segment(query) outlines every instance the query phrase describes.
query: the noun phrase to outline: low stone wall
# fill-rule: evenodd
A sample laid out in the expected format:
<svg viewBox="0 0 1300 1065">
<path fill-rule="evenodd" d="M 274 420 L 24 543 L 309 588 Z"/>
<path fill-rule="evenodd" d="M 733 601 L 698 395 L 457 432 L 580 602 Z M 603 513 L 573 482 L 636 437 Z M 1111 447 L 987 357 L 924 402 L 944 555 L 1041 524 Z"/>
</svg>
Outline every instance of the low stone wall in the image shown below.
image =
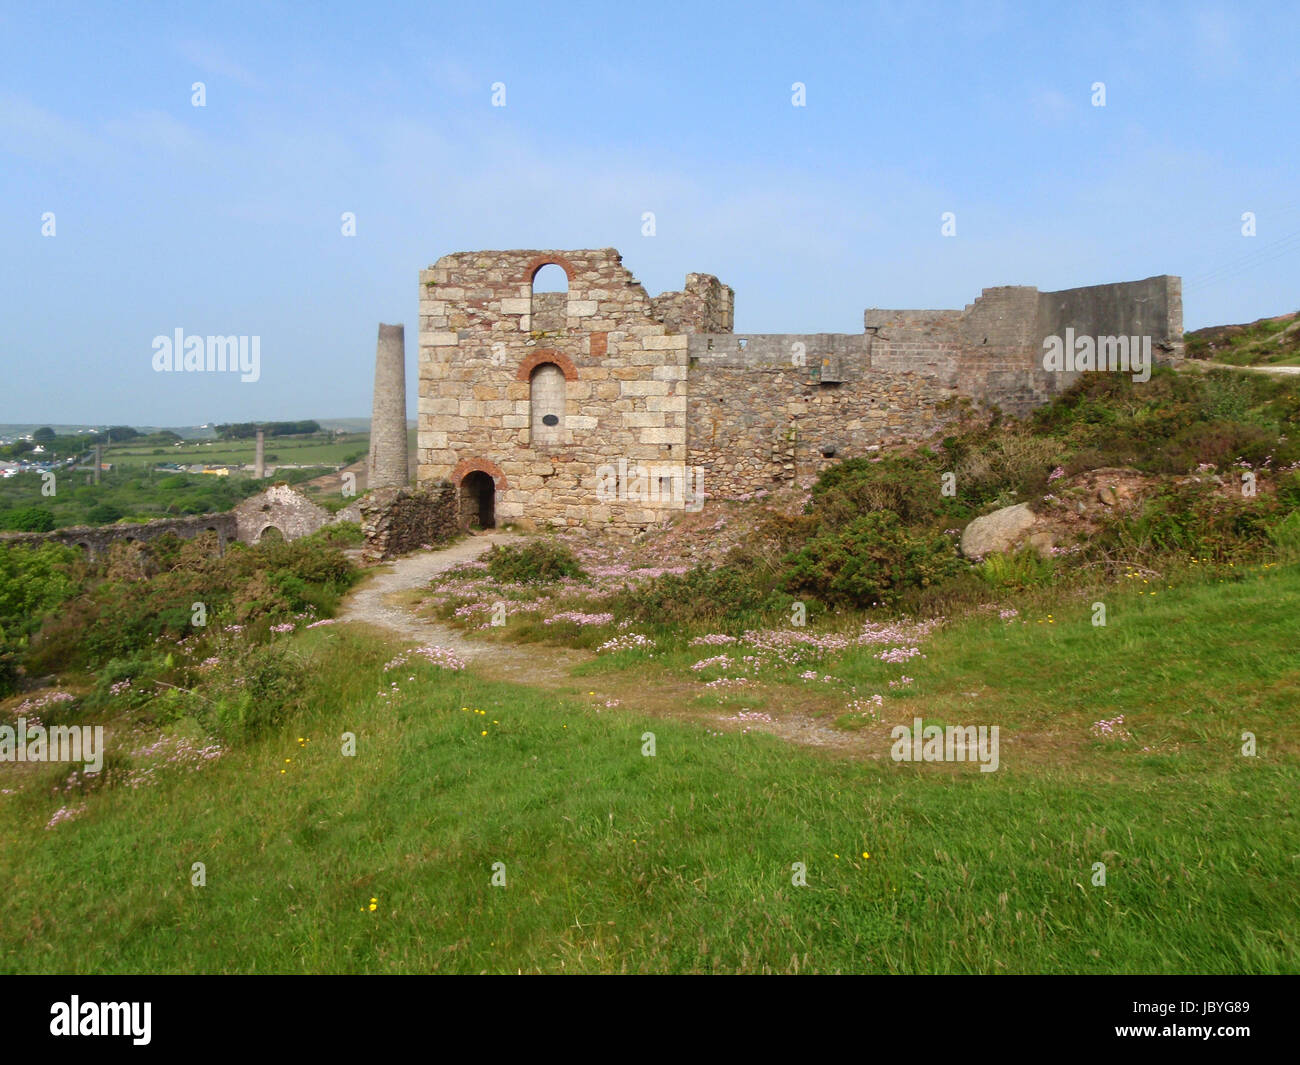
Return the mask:
<svg viewBox="0 0 1300 1065">
<path fill-rule="evenodd" d="M 34 544 L 53 542 L 82 548 L 91 560 L 103 555 L 113 542 L 147 542 L 163 536 L 174 535 L 182 539 L 190 539 L 210 532 L 216 535 L 219 550 L 224 550 L 227 544 L 238 538 L 236 520 L 232 511 L 184 518 L 164 519 L 141 523 L 126 523 L 98 526 L 73 526 L 42 533 L 14 532 L 0 534 L 0 542 Z"/>
<path fill-rule="evenodd" d="M 227 512 L 178 518 L 169 518 L 140 523 L 119 523 L 97 526 L 72 526 L 41 533 L 13 532 L 0 533 L 0 542 L 33 543 L 58 542 L 82 548 L 91 560 L 101 557 L 112 543 L 147 542 L 169 534 L 189 540 L 208 532 L 215 534 L 219 552 L 235 541 L 250 544 L 259 542 L 268 529 L 274 528 L 288 541 L 308 536 L 337 521 L 361 521 L 357 505 L 353 504 L 334 515 L 291 486 L 277 484 L 246 499 Z"/>
<path fill-rule="evenodd" d="M 359 501 L 362 530 L 365 536 L 365 556 L 372 559 L 387 559 L 418 549 L 423 545 L 434 545 L 452 538 L 458 531 L 456 489 L 448 481 L 439 481 L 420 489 L 398 488 L 377 489 Z"/>
</svg>

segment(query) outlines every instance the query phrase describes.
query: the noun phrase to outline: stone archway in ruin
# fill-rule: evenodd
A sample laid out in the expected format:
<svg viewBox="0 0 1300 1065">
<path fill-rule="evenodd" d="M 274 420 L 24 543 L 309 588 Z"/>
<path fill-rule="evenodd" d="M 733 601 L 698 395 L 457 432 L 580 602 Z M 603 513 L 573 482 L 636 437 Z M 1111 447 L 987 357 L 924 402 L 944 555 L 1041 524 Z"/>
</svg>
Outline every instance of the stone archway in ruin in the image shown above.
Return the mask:
<svg viewBox="0 0 1300 1065">
<path fill-rule="evenodd" d="M 493 528 L 496 524 L 496 507 L 499 493 L 509 487 L 504 473 L 497 464 L 487 459 L 476 458 L 463 460 L 453 470 L 450 480 L 457 488 L 458 521 L 461 528 Z"/>
<path fill-rule="evenodd" d="M 471 471 L 462 480 L 459 487 L 459 504 L 460 524 L 466 528 L 492 529 L 496 524 L 496 513 L 495 484 L 491 476 L 481 471 Z"/>
</svg>

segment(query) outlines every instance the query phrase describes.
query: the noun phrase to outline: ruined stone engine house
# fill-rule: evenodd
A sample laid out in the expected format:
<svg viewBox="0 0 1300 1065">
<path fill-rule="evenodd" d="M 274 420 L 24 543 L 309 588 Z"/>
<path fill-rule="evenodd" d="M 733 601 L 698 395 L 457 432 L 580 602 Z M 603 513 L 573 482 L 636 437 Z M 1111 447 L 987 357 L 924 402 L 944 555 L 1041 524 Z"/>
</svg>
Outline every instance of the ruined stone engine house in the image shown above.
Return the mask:
<svg viewBox="0 0 1300 1065">
<path fill-rule="evenodd" d="M 565 251 L 486 251 L 449 254 L 420 274 L 418 480 L 421 486 L 447 480 L 456 490 L 462 524 L 594 525 L 629 532 L 701 504 L 695 486 L 711 499 L 734 497 L 816 475 L 830 463 L 868 454 L 885 443 L 928 436 L 954 415 L 956 398 L 1022 415 L 1074 382 L 1079 371 L 1051 372 L 1043 369 L 1044 339 L 1065 334 L 1150 338 L 1155 362 L 1182 357 L 1181 280 L 1171 276 L 1048 293 L 1026 286 L 989 288 L 963 310 L 866 310 L 862 334 L 757 335 L 733 333 L 733 290 L 709 274 L 687 274 L 684 290 L 650 297 L 613 248 Z M 568 292 L 533 292 L 537 271 L 551 263 L 565 271 Z"/>
</svg>

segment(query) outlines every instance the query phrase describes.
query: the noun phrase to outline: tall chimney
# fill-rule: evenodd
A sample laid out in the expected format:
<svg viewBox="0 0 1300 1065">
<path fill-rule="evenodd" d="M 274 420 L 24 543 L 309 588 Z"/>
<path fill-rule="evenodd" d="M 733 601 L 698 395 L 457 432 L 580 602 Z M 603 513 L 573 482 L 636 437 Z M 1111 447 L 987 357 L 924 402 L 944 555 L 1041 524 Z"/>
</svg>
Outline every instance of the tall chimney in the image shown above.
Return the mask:
<svg viewBox="0 0 1300 1065">
<path fill-rule="evenodd" d="M 102 448 L 100 444 L 94 445 L 94 472 L 93 479 L 95 484 L 99 484 L 101 479 L 102 459 Z"/>
<path fill-rule="evenodd" d="M 367 488 L 392 487 L 406 487 L 409 482 L 406 417 L 404 326 L 379 324 L 370 437 Z"/>
<path fill-rule="evenodd" d="M 256 432 L 256 439 L 255 462 L 254 478 L 259 480 L 265 478 L 264 447 L 264 430 L 259 428 Z"/>
</svg>

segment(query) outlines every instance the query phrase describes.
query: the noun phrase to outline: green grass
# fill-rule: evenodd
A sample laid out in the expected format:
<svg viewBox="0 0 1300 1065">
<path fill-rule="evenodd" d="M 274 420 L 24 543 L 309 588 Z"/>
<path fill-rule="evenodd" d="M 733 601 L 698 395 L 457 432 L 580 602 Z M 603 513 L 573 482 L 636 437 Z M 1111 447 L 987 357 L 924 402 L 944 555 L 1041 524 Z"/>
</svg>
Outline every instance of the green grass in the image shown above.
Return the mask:
<svg viewBox="0 0 1300 1065">
<path fill-rule="evenodd" d="M 204 770 L 138 791 L 111 789 L 92 796 L 83 818 L 43 830 L 56 801 L 32 784 L 0 801 L 0 877 L 7 886 L 0 967 L 9 972 L 764 972 L 1300 972 L 1300 831 L 1296 824 L 1294 616 L 1300 604 L 1300 569 L 1290 566 L 1158 590 L 1156 597 L 1116 590 L 1105 630 L 1090 625 L 1090 604 L 1060 605 L 1051 624 L 968 621 L 935 635 L 907 667 L 917 691 L 887 698 L 888 718 L 1002 725 L 1002 769 L 894 764 L 879 729 L 854 734 L 868 745 L 858 759 L 834 759 L 757 733 L 712 735 L 702 724 L 586 705 L 548 693 L 423 666 L 382 673 L 393 646 L 342 628 L 299 634 L 316 708 L 277 738 L 234 750 Z M 836 673 L 871 686 L 899 673 L 861 650 L 835 663 Z M 1104 744 L 1088 736 L 1088 723 L 1118 709 L 1136 726 L 1134 743 Z M 627 659 L 628 683 L 652 684 L 660 665 Z M 1259 735 L 1258 758 L 1237 753 L 1243 727 Z M 357 757 L 339 755 L 341 732 L 357 734 Z M 194 861 L 206 863 L 207 886 L 189 884 Z M 793 862 L 806 863 L 807 887 L 791 885 Z M 656 733 L 657 756 L 641 756 L 643 732 Z M 490 886 L 494 862 L 505 862 L 507 886 Z M 1107 886 L 1092 886 L 1093 863 L 1106 863 Z M 376 698 L 396 678 L 400 693 Z"/>
<path fill-rule="evenodd" d="M 255 440 L 193 442 L 182 446 L 133 448 L 129 445 L 112 447 L 104 459 L 123 466 L 151 466 L 160 463 L 231 465 L 253 463 L 255 456 Z M 309 465 L 338 466 L 350 457 L 365 456 L 368 446 L 368 435 L 351 433 L 335 442 L 317 438 L 268 438 L 265 443 L 267 461 L 290 465 Z"/>
<path fill-rule="evenodd" d="M 266 486 L 248 477 L 174 473 L 141 467 L 123 467 L 104 473 L 100 485 L 89 483 L 90 473 L 65 471 L 57 474 L 55 495 L 42 495 L 42 478 L 36 473 L 23 473 L 0 482 L 0 526 L 8 526 L 10 514 L 28 508 L 36 508 L 49 513 L 55 529 L 80 524 L 109 524 L 120 516 L 136 521 L 224 511 Z"/>
</svg>

